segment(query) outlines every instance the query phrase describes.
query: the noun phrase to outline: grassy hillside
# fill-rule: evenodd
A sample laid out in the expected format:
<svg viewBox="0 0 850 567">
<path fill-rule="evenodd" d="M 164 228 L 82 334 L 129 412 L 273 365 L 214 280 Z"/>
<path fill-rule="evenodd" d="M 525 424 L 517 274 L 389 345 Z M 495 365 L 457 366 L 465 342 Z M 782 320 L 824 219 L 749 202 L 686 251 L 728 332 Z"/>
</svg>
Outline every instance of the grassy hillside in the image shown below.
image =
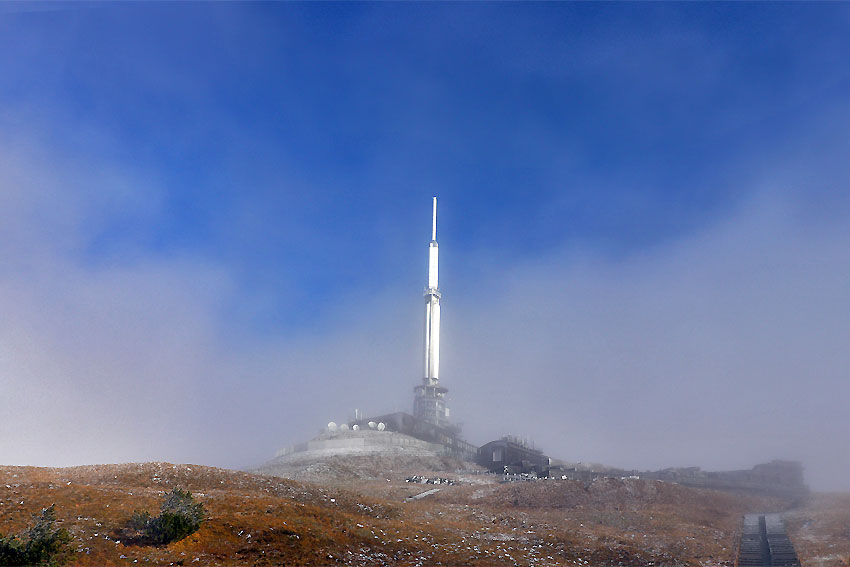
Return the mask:
<svg viewBox="0 0 850 567">
<path fill-rule="evenodd" d="M 438 565 L 731 565 L 739 518 L 745 512 L 783 509 L 783 501 L 693 489 L 655 481 L 603 479 L 587 484 L 575 481 L 541 481 L 536 483 L 500 484 L 490 475 L 426 471 L 422 467 L 436 468 L 440 463 L 399 462 L 391 471 L 384 462 L 360 461 L 323 465 L 324 476 L 318 474 L 312 483 L 200 466 L 159 463 L 104 465 L 57 469 L 0 466 L 0 533 L 19 532 L 40 509 L 55 503 L 57 519 L 72 535 L 69 564 L 82 565 Z M 168 546 L 129 545 L 123 529 L 134 510 L 157 511 L 163 494 L 175 486 L 190 490 L 209 512 L 198 533 Z M 403 479 L 414 472 L 453 477 L 457 485 L 410 484 Z M 433 488 L 441 489 L 431 496 L 407 503 L 406 498 Z M 456 470 L 456 462 L 442 463 Z"/>
</svg>

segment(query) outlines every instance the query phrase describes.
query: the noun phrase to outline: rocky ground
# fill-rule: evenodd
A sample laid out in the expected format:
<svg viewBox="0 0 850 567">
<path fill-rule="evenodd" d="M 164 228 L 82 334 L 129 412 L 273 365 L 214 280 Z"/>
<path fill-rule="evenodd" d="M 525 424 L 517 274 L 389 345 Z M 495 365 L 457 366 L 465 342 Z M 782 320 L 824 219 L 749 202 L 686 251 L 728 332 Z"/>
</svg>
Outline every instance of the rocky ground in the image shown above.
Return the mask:
<svg viewBox="0 0 850 567">
<path fill-rule="evenodd" d="M 291 468 L 296 480 L 199 466 L 158 463 L 89 466 L 61 469 L 0 466 L 0 534 L 18 533 L 41 508 L 56 503 L 57 518 L 73 536 L 66 561 L 75 565 L 591 565 L 731 565 L 742 513 L 784 511 L 789 504 L 775 499 L 687 488 L 668 483 L 635 479 L 598 479 L 591 483 L 561 480 L 502 484 L 496 476 L 476 473 L 474 465 L 447 459 L 412 457 L 407 460 L 365 455 L 353 460 L 338 458 Z M 789 533 L 806 565 L 837 567 L 850 565 L 850 495 L 816 495 L 803 507 L 787 511 Z M 133 510 L 157 511 L 162 494 L 176 486 L 192 491 L 208 510 L 208 518 L 196 534 L 165 547 L 130 545 L 120 539 Z M 405 481 L 414 474 L 431 479 L 451 479 L 454 483 L 422 484 Z M 411 498 L 434 490 L 422 499 Z"/>
</svg>

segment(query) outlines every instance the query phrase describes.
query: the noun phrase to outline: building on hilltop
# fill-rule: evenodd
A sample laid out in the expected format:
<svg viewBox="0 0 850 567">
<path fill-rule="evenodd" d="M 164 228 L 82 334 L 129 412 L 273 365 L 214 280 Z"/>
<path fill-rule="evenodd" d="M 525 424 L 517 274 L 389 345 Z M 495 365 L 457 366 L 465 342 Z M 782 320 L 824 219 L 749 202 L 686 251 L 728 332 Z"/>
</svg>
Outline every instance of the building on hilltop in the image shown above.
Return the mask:
<svg viewBox="0 0 850 567">
<path fill-rule="evenodd" d="M 533 447 L 523 440 L 512 436 L 508 436 L 501 439 L 489 442 L 479 448 L 478 453 L 477 463 L 493 472 L 502 472 L 515 474 L 522 473 L 535 473 L 539 475 L 548 473 L 550 460 L 543 452 Z"/>
<path fill-rule="evenodd" d="M 664 470 L 641 473 L 640 477 L 674 482 L 688 486 L 726 490 L 737 490 L 762 493 L 780 496 L 806 496 L 808 489 L 804 482 L 804 470 L 801 462 L 793 461 L 775 460 L 768 463 L 759 464 L 748 470 L 718 471 L 703 471 L 700 467 L 670 468 Z"/>
<path fill-rule="evenodd" d="M 470 444 L 459 437 L 459 428 L 455 426 L 444 426 L 435 424 L 405 412 L 396 412 L 348 422 L 351 429 L 356 425 L 360 430 L 375 429 L 379 423 L 384 425 L 384 431 L 404 434 L 417 439 L 438 445 L 443 448 L 445 453 L 472 460 L 476 456 L 478 449 L 475 445 Z"/>
</svg>

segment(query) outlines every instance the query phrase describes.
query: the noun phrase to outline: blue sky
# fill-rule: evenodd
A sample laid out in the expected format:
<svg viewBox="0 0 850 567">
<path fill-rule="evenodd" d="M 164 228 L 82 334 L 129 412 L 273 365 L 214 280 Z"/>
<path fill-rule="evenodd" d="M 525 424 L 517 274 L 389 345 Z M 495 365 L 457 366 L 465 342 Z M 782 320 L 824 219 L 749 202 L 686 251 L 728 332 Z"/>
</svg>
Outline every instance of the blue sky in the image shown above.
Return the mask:
<svg viewBox="0 0 850 567">
<path fill-rule="evenodd" d="M 408 408 L 418 373 L 431 195 L 439 196 L 446 343 L 443 374 L 474 443 L 510 432 L 534 437 L 555 456 L 627 466 L 752 466 L 752 458 L 802 457 L 820 486 L 849 488 L 826 453 L 807 454 L 810 438 L 848 426 L 838 407 L 818 405 L 842 392 L 850 362 L 838 344 L 847 331 L 847 164 L 850 87 L 848 6 L 840 4 L 401 3 L 27 4 L 0 4 L 0 186 L 4 203 L 0 275 L 7 315 L 3 364 L 19 417 L 27 406 L 78 422 L 77 440 L 110 427 L 110 438 L 62 451 L 36 426 L 25 450 L 10 432 L 0 443 L 0 461 L 42 464 L 158 459 L 238 466 L 261 461 L 277 447 L 298 441 L 358 404 L 374 412 Z M 774 416 L 797 415 L 798 446 L 755 450 L 770 428 L 754 423 L 752 437 L 728 448 L 722 423 L 731 423 L 775 378 Z M 507 402 L 516 383 L 538 383 L 511 417 L 494 423 L 481 405 Z M 663 441 L 665 407 L 689 407 L 680 439 Z M 640 421 L 638 443 L 609 412 Z M 187 405 L 156 398 L 163 389 L 194 401 Z M 528 415 L 543 407 L 549 419 L 530 425 Z M 170 439 L 168 426 L 188 431 L 184 440 Z M 131 441 L 136 423 L 148 431 L 143 441 Z M 797 368 L 775 353 L 794 353 Z M 740 390 L 741 407 L 727 400 Z"/>
</svg>

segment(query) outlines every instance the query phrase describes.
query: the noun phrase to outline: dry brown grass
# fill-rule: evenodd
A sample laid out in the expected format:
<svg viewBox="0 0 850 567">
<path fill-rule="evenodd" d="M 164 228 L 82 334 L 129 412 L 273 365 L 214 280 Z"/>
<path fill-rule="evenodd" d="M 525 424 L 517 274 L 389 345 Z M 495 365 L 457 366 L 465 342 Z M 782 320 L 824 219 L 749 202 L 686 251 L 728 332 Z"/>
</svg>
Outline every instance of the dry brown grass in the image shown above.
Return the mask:
<svg viewBox="0 0 850 567">
<path fill-rule="evenodd" d="M 25 467 L 0 467 L 0 533 L 19 531 L 39 509 L 55 503 L 58 520 L 73 536 L 71 557 L 73 565 L 339 565 L 730 565 L 741 513 L 782 509 L 784 502 L 694 489 L 654 481 L 601 479 L 587 485 L 573 481 L 542 481 L 534 483 L 498 484 L 493 476 L 452 475 L 462 482 L 421 500 L 404 503 L 404 498 L 435 486 L 406 484 L 403 477 L 418 471 L 396 469 L 386 474 L 331 474 L 323 485 L 200 466 L 147 463 L 52 469 Z M 123 528 L 135 509 L 157 512 L 162 495 L 175 486 L 190 490 L 205 506 L 209 515 L 199 531 L 184 540 L 163 547 L 131 545 L 122 540 Z M 833 534 L 850 540 L 847 532 Z"/>
</svg>

